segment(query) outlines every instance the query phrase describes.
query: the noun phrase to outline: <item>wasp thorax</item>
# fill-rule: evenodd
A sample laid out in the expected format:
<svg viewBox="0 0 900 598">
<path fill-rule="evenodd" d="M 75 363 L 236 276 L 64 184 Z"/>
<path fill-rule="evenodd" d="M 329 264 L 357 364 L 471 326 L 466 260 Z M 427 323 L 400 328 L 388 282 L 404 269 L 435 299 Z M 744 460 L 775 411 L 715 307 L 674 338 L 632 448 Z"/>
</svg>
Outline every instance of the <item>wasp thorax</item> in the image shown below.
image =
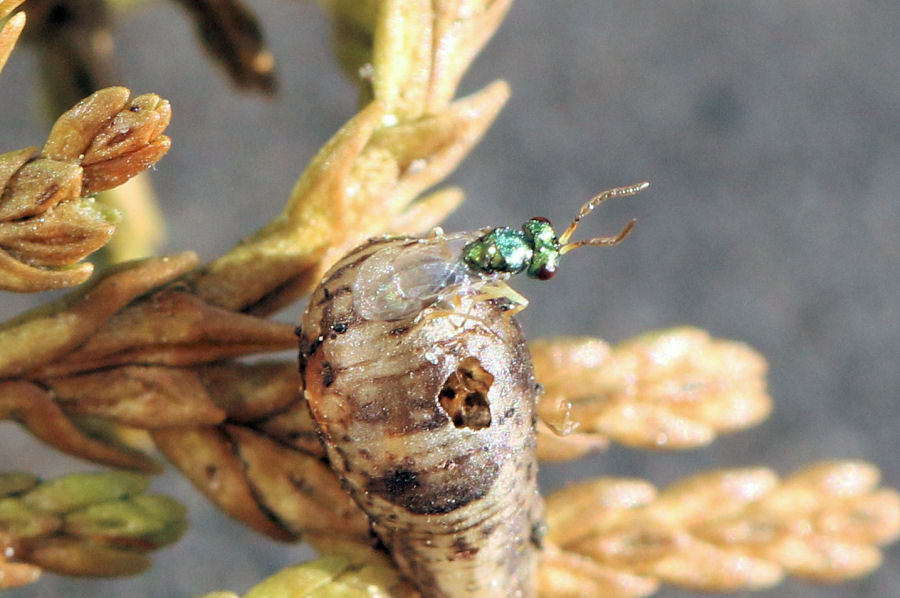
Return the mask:
<svg viewBox="0 0 900 598">
<path fill-rule="evenodd" d="M 513 274 L 526 270 L 529 277 L 544 280 L 552 278 L 556 271 L 560 253 L 560 244 L 549 220 L 537 216 L 525 223 L 520 232 L 506 227 L 493 229 L 465 247 L 462 260 L 473 269 L 490 274 Z"/>
<path fill-rule="evenodd" d="M 534 596 L 533 576 L 535 556 L 532 534 L 540 519 L 540 500 L 537 493 L 534 425 L 536 392 L 530 357 L 519 327 L 509 315 L 497 278 L 470 275 L 457 250 L 450 265 L 439 261 L 450 237 L 438 235 L 423 239 L 389 239 L 374 241 L 353 251 L 331 269 L 312 296 L 301 324 L 301 359 L 307 400 L 332 466 L 365 512 L 399 568 L 428 598 Z M 362 291 L 383 288 L 415 301 L 401 299 L 387 306 L 373 307 L 374 298 L 357 296 Z M 385 255 L 403 264 L 396 289 L 383 280 Z M 416 280 L 425 287 L 404 289 L 402 282 Z M 479 285 L 490 281 L 492 293 L 484 293 Z M 465 237 L 466 244 L 485 235 L 478 233 Z M 440 290 L 437 279 L 453 279 Z"/>
<path fill-rule="evenodd" d="M 467 264 L 479 270 L 489 273 L 504 273 L 511 274 L 520 272 L 526 268 L 532 259 L 532 249 L 531 245 L 522 232 L 505 227 L 494 229 L 466 247 L 464 251 L 464 259 Z"/>
</svg>

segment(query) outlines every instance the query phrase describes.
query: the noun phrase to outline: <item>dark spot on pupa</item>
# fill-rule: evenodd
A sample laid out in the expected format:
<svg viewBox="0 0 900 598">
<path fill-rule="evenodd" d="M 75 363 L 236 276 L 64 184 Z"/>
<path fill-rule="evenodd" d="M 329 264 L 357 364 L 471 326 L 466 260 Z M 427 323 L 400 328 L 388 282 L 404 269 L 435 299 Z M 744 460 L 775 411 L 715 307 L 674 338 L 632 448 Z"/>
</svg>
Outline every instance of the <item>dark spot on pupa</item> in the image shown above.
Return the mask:
<svg viewBox="0 0 900 598">
<path fill-rule="evenodd" d="M 348 328 L 348 324 L 343 322 L 340 322 L 332 324 L 331 328 L 334 332 L 338 334 L 342 334 L 346 332 Z"/>
<path fill-rule="evenodd" d="M 450 560 L 467 560 L 472 558 L 479 552 L 479 548 L 475 547 L 468 543 L 464 537 L 460 536 L 455 539 L 452 545 L 454 553 Z"/>
<path fill-rule="evenodd" d="M 300 355 L 308 357 L 313 355 L 323 341 L 324 339 L 320 336 L 311 342 L 306 336 L 301 334 L 298 341 L 298 347 Z"/>
<path fill-rule="evenodd" d="M 355 420 L 372 423 L 389 421 L 393 413 L 379 402 L 373 401 L 369 401 L 358 406 L 354 416 Z"/>
<path fill-rule="evenodd" d="M 332 367 L 329 361 L 324 361 L 324 359 L 321 363 L 321 370 L 322 382 L 324 387 L 329 387 L 333 384 L 334 380 L 334 372 Z"/>
<path fill-rule="evenodd" d="M 396 497 L 407 493 L 411 490 L 415 490 L 419 488 L 419 477 L 417 473 L 413 471 L 405 469 L 399 469 L 388 475 L 383 478 L 385 491 L 389 496 Z"/>
<path fill-rule="evenodd" d="M 353 469 L 350 465 L 350 461 L 347 456 L 346 452 L 339 446 L 335 446 L 332 444 L 334 451 L 338 458 L 331 457 L 330 459 L 332 467 L 347 474 L 353 473 Z M 346 479 L 341 478 L 341 484 L 346 490 L 349 490 Z M 343 442 L 345 443 L 349 441 L 349 437 L 345 436 Z M 323 440 L 323 442 L 331 442 L 328 440 Z"/>
<path fill-rule="evenodd" d="M 307 368 L 308 358 L 315 350 L 318 345 L 313 346 L 307 337 L 301 333 L 298 336 L 298 347 L 299 361 L 298 368 L 301 375 L 305 374 Z M 299 326 L 296 331 L 299 333 Z"/>
<path fill-rule="evenodd" d="M 399 336 L 404 334 L 409 330 L 409 326 L 400 326 L 389 331 L 390 336 Z"/>
<path fill-rule="evenodd" d="M 463 456 L 445 463 L 438 467 L 423 471 L 411 469 L 415 465 L 411 461 L 407 466 L 398 468 L 381 477 L 371 478 L 366 490 L 371 493 L 376 494 L 414 514 L 435 515 L 449 513 L 484 497 L 491 489 L 499 473 L 499 467 L 487 453 L 474 456 Z"/>
<path fill-rule="evenodd" d="M 441 414 L 437 414 L 437 417 L 426 417 L 419 422 L 418 422 L 412 427 L 416 430 L 435 430 L 447 425 L 449 419 Z"/>
<path fill-rule="evenodd" d="M 484 538 L 488 538 L 493 534 L 496 529 L 496 524 L 489 524 L 480 527 L 479 531 L 480 535 Z"/>
</svg>

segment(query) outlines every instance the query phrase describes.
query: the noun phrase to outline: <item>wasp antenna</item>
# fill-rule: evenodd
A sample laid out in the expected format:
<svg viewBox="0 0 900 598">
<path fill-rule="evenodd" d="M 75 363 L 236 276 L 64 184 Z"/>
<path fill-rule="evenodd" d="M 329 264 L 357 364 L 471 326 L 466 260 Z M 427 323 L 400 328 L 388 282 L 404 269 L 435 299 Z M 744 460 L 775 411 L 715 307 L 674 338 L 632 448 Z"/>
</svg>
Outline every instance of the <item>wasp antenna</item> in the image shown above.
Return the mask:
<svg viewBox="0 0 900 598">
<path fill-rule="evenodd" d="M 613 246 L 622 242 L 633 229 L 637 220 L 632 218 L 618 234 L 614 236 L 600 237 L 578 242 L 565 244 L 560 249 L 560 254 L 562 255 L 574 249 L 585 246 Z"/>
<path fill-rule="evenodd" d="M 629 196 L 634 195 L 644 190 L 649 187 L 649 182 L 645 181 L 633 185 L 614 188 L 604 191 L 591 199 L 582 206 L 579 212 L 568 227 L 559 237 L 560 244 L 565 246 L 576 230 L 581 220 L 600 204 L 609 199 L 616 197 Z M 617 243 L 595 243 L 588 242 L 576 244 L 578 247 L 586 244 L 595 245 L 613 245 Z M 633 222 L 623 230 L 625 236 L 633 224 Z M 621 232 L 620 237 L 624 238 Z"/>
</svg>

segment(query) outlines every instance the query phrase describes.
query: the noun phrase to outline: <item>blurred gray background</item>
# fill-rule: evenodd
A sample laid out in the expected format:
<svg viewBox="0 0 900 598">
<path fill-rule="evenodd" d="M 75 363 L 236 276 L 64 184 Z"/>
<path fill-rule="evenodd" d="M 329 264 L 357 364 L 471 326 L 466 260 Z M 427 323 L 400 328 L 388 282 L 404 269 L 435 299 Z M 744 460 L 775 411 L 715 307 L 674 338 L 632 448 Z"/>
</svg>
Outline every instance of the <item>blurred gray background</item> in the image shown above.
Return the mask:
<svg viewBox="0 0 900 598">
<path fill-rule="evenodd" d="M 641 476 L 661 485 L 706 468 L 766 464 L 784 474 L 819 458 L 860 458 L 880 465 L 887 485 L 900 487 L 900 201 L 900 1 L 770 1 L 590 2 L 519 2 L 463 83 L 466 92 L 503 77 L 514 89 L 511 101 L 485 139 L 451 179 L 467 190 L 467 202 L 444 226 L 450 230 L 519 223 L 536 214 L 564 224 L 587 198 L 605 188 L 650 179 L 653 187 L 639 196 L 607 204 L 582 225 L 581 236 L 611 234 L 632 216 L 640 219 L 634 234 L 619 248 L 587 250 L 569 256 L 553 283 L 517 282 L 532 305 L 520 315 L 528 335 L 593 334 L 615 342 L 650 329 L 688 323 L 752 345 L 770 360 L 770 389 L 777 405 L 770 419 L 760 427 L 720 439 L 707 449 L 675 454 L 653 454 L 618 448 L 572 464 L 543 468 L 546 488 L 592 475 Z M 166 251 L 197 250 L 205 260 L 220 254 L 276 213 L 302 167 L 325 140 L 355 112 L 356 93 L 331 60 L 329 24 L 313 3 L 263 0 L 255 3 L 279 66 L 281 93 L 273 102 L 234 92 L 201 53 L 182 11 L 172 3 L 150 2 L 119 21 L 118 36 L 123 82 L 137 92 L 155 91 L 173 102 L 172 150 L 159 165 L 154 179 L 170 229 Z M 271 571 L 308 556 L 304 549 L 268 542 L 222 516 L 177 475 L 168 472 L 152 488 L 174 494 L 189 505 L 192 528 L 183 542 L 154 556 L 154 568 L 141 578 L 113 581 L 68 581 L 49 575 L 34 587 L 10 592 L 9 596 L 111 596 L 186 597 L 217 589 L 244 590 Z M 0 80 L 0 152 L 43 142 L 48 129 L 38 106 L 31 51 L 18 49 Z M 830 588 L 793 580 L 755 597 L 897 597 L 900 586 L 900 547 L 887 549 L 885 565 L 871 577 Z M 0 424 L 3 469 L 23 468 L 48 476 L 96 467 L 46 451 L 11 424 Z M 7 318 L 28 306 L 34 297 L 0 296 L 0 315 Z M 696 595 L 665 587 L 660 598 Z M 296 305 L 284 317 L 297 320 L 303 305 Z"/>
</svg>

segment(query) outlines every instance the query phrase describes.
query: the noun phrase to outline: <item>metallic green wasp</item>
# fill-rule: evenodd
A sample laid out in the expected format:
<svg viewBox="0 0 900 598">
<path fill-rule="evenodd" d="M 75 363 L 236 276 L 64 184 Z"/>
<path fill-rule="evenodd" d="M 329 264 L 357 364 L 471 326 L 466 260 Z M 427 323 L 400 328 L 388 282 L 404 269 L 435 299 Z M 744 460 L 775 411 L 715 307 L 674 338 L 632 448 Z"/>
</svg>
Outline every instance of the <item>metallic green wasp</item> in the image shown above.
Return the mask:
<svg viewBox="0 0 900 598">
<path fill-rule="evenodd" d="M 587 246 L 612 246 L 621 242 L 633 228 L 635 221 L 631 221 L 615 236 L 599 237 L 577 242 L 569 242 L 582 219 L 601 203 L 611 198 L 633 195 L 647 188 L 649 183 L 643 182 L 634 185 L 606 190 L 588 201 L 561 235 L 557 236 L 549 220 L 539 217 L 529 219 L 520 230 L 503 227 L 446 235 L 438 229 L 430 236 L 420 239 L 386 239 L 372 242 L 385 244 L 361 265 L 353 290 L 359 313 L 366 319 L 393 321 L 411 317 L 424 308 L 457 293 L 475 291 L 491 298 L 505 298 L 511 302 L 513 311 L 521 311 L 528 301 L 503 282 L 511 275 L 525 270 L 530 278 L 547 280 L 555 276 L 561 256 L 576 248 Z"/>
</svg>

